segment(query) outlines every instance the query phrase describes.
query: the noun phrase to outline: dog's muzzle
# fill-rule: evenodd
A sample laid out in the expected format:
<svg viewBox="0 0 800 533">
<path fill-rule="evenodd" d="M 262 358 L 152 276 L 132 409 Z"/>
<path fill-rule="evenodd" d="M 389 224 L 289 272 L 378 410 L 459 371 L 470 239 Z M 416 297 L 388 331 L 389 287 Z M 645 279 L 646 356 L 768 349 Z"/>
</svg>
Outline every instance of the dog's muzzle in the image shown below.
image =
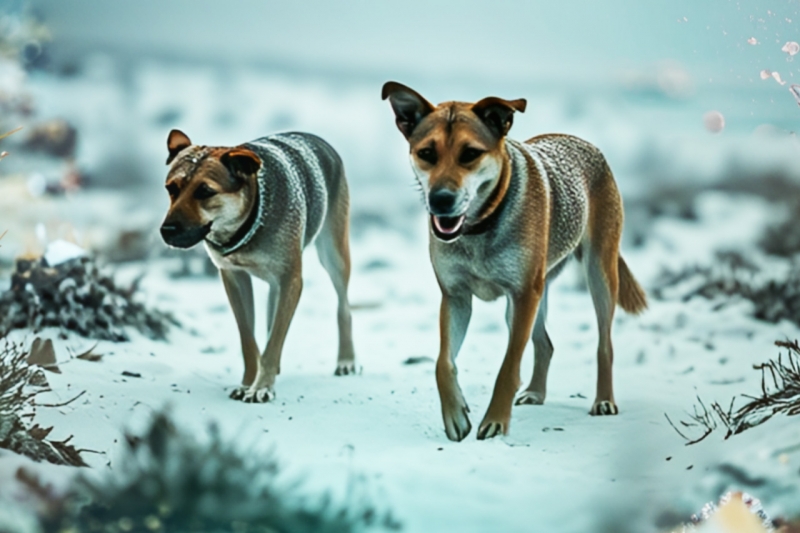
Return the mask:
<svg viewBox="0 0 800 533">
<path fill-rule="evenodd" d="M 175 223 L 164 223 L 160 229 L 163 240 L 170 246 L 178 248 L 187 249 L 195 245 L 204 239 L 209 233 L 211 229 L 211 222 L 203 226 L 186 229 L 183 225 Z"/>
<path fill-rule="evenodd" d="M 463 231 L 466 216 L 463 214 L 457 214 L 458 200 L 458 193 L 445 188 L 440 188 L 431 191 L 428 196 L 428 200 L 431 219 L 431 227 L 435 237 L 442 241 L 447 242 L 455 240 L 460 237 Z"/>
</svg>

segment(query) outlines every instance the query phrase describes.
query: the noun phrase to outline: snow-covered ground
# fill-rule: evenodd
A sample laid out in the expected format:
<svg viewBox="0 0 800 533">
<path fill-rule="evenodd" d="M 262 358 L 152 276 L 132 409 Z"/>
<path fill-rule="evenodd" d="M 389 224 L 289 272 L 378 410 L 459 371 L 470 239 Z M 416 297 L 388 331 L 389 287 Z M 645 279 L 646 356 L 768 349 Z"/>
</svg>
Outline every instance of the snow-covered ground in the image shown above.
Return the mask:
<svg viewBox="0 0 800 533">
<path fill-rule="evenodd" d="M 432 360 L 437 356 L 439 292 L 428 257 L 426 225 L 408 167 L 407 147 L 379 90 L 387 78 L 407 82 L 432 101 L 475 100 L 488 95 L 529 99 L 527 113 L 517 115 L 511 136 L 520 140 L 543 132 L 566 132 L 584 137 L 605 152 L 630 211 L 622 253 L 644 287 L 651 288 L 661 268 L 710 263 L 718 249 L 737 249 L 771 271 L 787 264 L 758 255 L 755 244 L 765 225 L 785 217 L 784 208 L 756 197 L 704 192 L 697 201 L 698 220 L 642 217 L 636 205 L 661 188 L 687 189 L 724 181 L 746 181 L 757 188 L 769 177 L 800 181 L 795 101 L 786 85 L 759 77 L 760 69 L 778 70 L 791 85 L 797 64 L 779 48 L 793 33 L 796 7 L 744 10 L 730 3 L 725 22 L 715 8 L 688 1 L 636 8 L 617 2 L 600 25 L 590 11 L 573 18 L 571 6 L 519 12 L 508 35 L 535 41 L 529 59 L 524 39 L 504 61 L 478 39 L 443 69 L 439 54 L 414 54 L 392 43 L 408 33 L 387 4 L 376 8 L 391 25 L 384 42 L 379 25 L 359 24 L 370 36 L 362 41 L 355 30 L 313 61 L 303 61 L 304 47 L 280 51 L 285 34 L 268 35 L 269 55 L 258 66 L 230 59 L 228 45 L 242 48 L 233 25 L 198 47 L 187 37 L 182 51 L 169 48 L 196 25 L 161 32 L 167 43 L 153 41 L 136 21 L 158 7 L 162 29 L 189 4 L 134 6 L 129 28 L 138 38 L 86 19 L 85 12 L 114 21 L 119 7 L 87 9 L 88 0 L 67 8 L 59 2 L 33 2 L 61 14 L 54 27 L 69 41 L 63 73 L 12 71 L 15 90 L 30 92 L 35 114 L 2 118 L 2 130 L 58 117 L 66 119 L 79 133 L 74 163 L 22 150 L 25 131 L 4 140 L 0 197 L 1 265 L 8 266 L 18 254 L 42 252 L 44 239 L 70 238 L 106 257 L 129 234 L 139 237 L 147 258 L 118 267 L 120 280 L 146 273 L 140 289 L 150 305 L 173 312 L 184 327 L 173 329 L 168 342 L 153 342 L 131 331 L 132 343 L 98 343 L 99 363 L 72 358 L 95 342 L 77 337 L 54 339 L 62 374 L 46 374 L 53 390 L 36 398 L 39 403 L 75 401 L 61 407 L 38 407 L 35 422 L 54 428 L 52 439 L 72 438 L 95 473 L 117 468 L 124 428 L 141 428 L 151 413 L 169 405 L 177 423 L 201 435 L 211 422 L 219 424 L 226 439 L 275 451 L 292 475 L 305 479 L 308 492 L 332 491 L 343 498 L 350 478 L 364 476 L 373 500 L 392 511 L 408 532 L 468 531 L 651 531 L 661 512 L 692 512 L 730 488 L 747 489 L 762 498 L 769 514 L 800 513 L 799 453 L 800 431 L 795 420 L 779 418 L 725 441 L 721 430 L 689 448 L 665 419 L 682 420 L 697 398 L 726 404 L 734 395 L 759 392 L 760 376 L 751 366 L 778 355 L 774 340 L 800 338 L 800 328 L 791 323 L 768 324 L 751 318 L 749 302 L 651 300 L 649 312 L 637 318 L 617 312 L 614 329 L 616 417 L 589 417 L 596 376 L 596 316 L 576 270 L 567 269 L 550 292 L 548 330 L 555 347 L 546 405 L 514 407 L 510 435 L 488 441 L 449 442 L 443 432 Z M 217 277 L 172 277 L 180 262 L 165 252 L 156 230 L 169 202 L 163 188 L 166 135 L 178 127 L 199 144 L 232 145 L 281 130 L 306 130 L 327 138 L 344 158 L 353 197 L 351 296 L 355 345 L 362 374 L 333 377 L 337 345 L 334 292 L 312 249 L 306 255 L 304 292 L 285 346 L 276 401 L 265 405 L 244 404 L 227 398 L 243 372 L 237 329 Z M 507 341 L 503 302 L 476 302 L 471 325 L 459 359 L 459 378 L 476 426 L 485 411 Z M 20 463 L 61 487 L 75 469 L 37 464 L 0 450 L 0 499 L 23 489 L 10 481 Z M 57 182 L 72 163 L 89 178 L 87 188 L 62 196 L 30 196 L 31 176 Z M 269 19 L 297 40 L 328 24 L 327 10 L 319 10 L 300 27 Z M 715 135 L 703 128 L 704 113 L 714 110 L 725 116 L 725 130 Z M 258 324 L 265 324 L 266 288 L 257 283 Z M 248 37 L 261 45 L 262 27 L 248 16 Z M 531 347 L 523 363 L 523 382 L 531 377 Z M 526 16 L 545 28 L 522 34 Z M 457 16 L 483 26 L 487 21 L 466 11 Z M 31 343 L 34 334 L 18 330 L 9 337 Z M 206 21 L 213 11 L 194 9 L 190 15 Z M 246 2 L 252 9 L 272 10 L 263 2 Z M 75 19 L 96 27 L 85 32 Z M 632 234 L 645 243 L 634 249 Z"/>
<path fill-rule="evenodd" d="M 274 450 L 311 489 L 344 493 L 349 475 L 365 476 L 375 499 L 389 507 L 409 532 L 452 531 L 597 531 L 611 520 L 647 519 L 651 529 L 653 516 L 666 509 L 688 510 L 717 497 L 725 487 L 713 473 L 723 463 L 743 464 L 751 472 L 767 474 L 785 490 L 770 491 L 764 506 L 773 514 L 798 510 L 797 454 L 780 459 L 772 452 L 800 441 L 798 425 L 782 417 L 725 442 L 721 431 L 688 448 L 664 418 L 681 419 L 697 395 L 724 403 L 740 392 L 758 392 L 759 376 L 750 367 L 776 354 L 773 340 L 800 336 L 795 324 L 765 324 L 748 317 L 748 303 L 733 304 L 713 312 L 714 302 L 696 299 L 688 302 L 651 300 L 650 311 L 636 319 L 618 312 L 614 328 L 616 397 L 622 413 L 616 417 L 589 417 L 595 382 L 595 320 L 589 295 L 579 288 L 577 270 L 565 272 L 551 292 L 548 328 L 555 347 L 545 406 L 515 406 L 509 436 L 479 442 L 473 434 L 460 444 L 447 441 L 442 427 L 432 362 L 404 365 L 408 357 L 437 357 L 438 291 L 427 256 L 424 216 L 408 218 L 409 233 L 372 229 L 354 240 L 351 300 L 354 305 L 354 335 L 361 375 L 333 377 L 336 346 L 335 293 L 312 251 L 305 255 L 305 288 L 286 343 L 275 402 L 260 405 L 244 404 L 227 398 L 243 371 L 236 328 L 219 279 L 204 277 L 173 279 L 166 274 L 176 266 L 166 261 L 129 265 L 120 278 L 148 269 L 142 289 L 151 304 L 174 312 L 184 327 L 172 332 L 169 342 L 155 342 L 137 336 L 128 344 L 100 343 L 94 351 L 105 355 L 99 363 L 70 358 L 95 342 L 75 337 L 56 343 L 62 374 L 46 374 L 53 391 L 37 398 L 38 403 L 60 403 L 86 391 L 77 401 L 59 408 L 37 408 L 37 423 L 56 426 L 52 438 L 74 436 L 74 445 L 100 452 L 83 454 L 95 469 L 114 468 L 122 428 L 139 427 L 151 412 L 169 404 L 177 422 L 201 433 L 210 421 L 218 423 L 227 439 Z M 659 218 L 645 247 L 622 250 L 634 273 L 650 286 L 660 264 L 706 263 L 715 248 L 748 249 L 774 214 L 770 205 L 759 199 L 708 193 L 698 200 L 698 222 Z M 507 339 L 502 302 L 478 303 L 459 361 L 460 380 L 475 423 L 487 406 Z M 258 323 L 264 323 L 265 287 L 257 284 Z M 20 459 L 0 454 L 0 472 L 11 473 Z M 523 378 L 530 377 L 532 348 L 523 365 Z M 42 466 L 45 478 L 63 470 Z M 30 340 L 32 335 L 17 331 L 11 338 Z M 123 377 L 122 371 L 141 373 L 141 378 Z M 0 483 L 0 494 L 12 488 Z"/>
</svg>

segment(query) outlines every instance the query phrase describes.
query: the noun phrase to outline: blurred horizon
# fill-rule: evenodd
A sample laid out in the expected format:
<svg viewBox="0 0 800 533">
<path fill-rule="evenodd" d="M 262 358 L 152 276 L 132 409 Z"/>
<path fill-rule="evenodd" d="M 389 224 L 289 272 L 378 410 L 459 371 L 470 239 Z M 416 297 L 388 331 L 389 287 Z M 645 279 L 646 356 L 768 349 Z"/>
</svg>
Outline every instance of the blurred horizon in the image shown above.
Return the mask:
<svg viewBox="0 0 800 533">
<path fill-rule="evenodd" d="M 436 81 L 465 81 L 485 83 L 488 75 L 509 82 L 565 83 L 591 80 L 603 84 L 626 69 L 645 69 L 666 60 L 679 62 L 698 83 L 745 85 L 757 78 L 763 68 L 780 69 L 786 59 L 780 48 L 785 41 L 796 39 L 793 23 L 800 9 L 794 2 L 707 2 L 655 0 L 645 3 L 611 0 L 602 3 L 580 0 L 553 3 L 501 0 L 492 4 L 469 0 L 457 4 L 412 0 L 329 2 L 318 0 L 307 2 L 241 0 L 230 6 L 211 1 L 174 0 L 166 4 L 152 0 L 129 3 L 110 3 L 99 0 L 31 0 L 31 9 L 44 17 L 58 45 L 52 53 L 57 62 L 75 61 L 90 53 L 101 52 L 128 59 L 161 59 L 260 67 L 291 72 L 342 75 L 371 78 L 399 76 L 419 81 L 426 76 Z M 756 38 L 760 45 L 747 45 L 748 38 Z"/>
<path fill-rule="evenodd" d="M 394 219 L 421 208 L 407 159 L 408 147 L 396 128 L 390 106 L 379 97 L 383 82 L 394 79 L 412 87 L 434 103 L 450 100 L 475 101 L 488 95 L 528 99 L 528 110 L 516 117 L 510 137 L 523 140 L 542 133 L 560 132 L 580 136 L 602 149 L 627 200 L 667 187 L 696 187 L 731 179 L 757 180 L 766 175 L 800 182 L 800 146 L 796 134 L 800 109 L 789 87 L 800 80 L 799 59 L 781 50 L 785 43 L 796 38 L 800 4 L 788 1 L 646 2 L 571 0 L 555 3 L 502 0 L 491 5 L 475 1 L 425 3 L 420 0 L 373 2 L 304 2 L 243 0 L 225 5 L 205 0 L 106 2 L 99 0 L 0 0 L 6 28 L 19 28 L 31 16 L 40 21 L 51 40 L 43 40 L 35 64 L 3 65 L 9 73 L 0 79 L 21 94 L 29 94 L 33 112 L 3 117 L 2 128 L 33 127 L 61 118 L 76 131 L 73 170 L 59 159 L 25 158 L 16 145 L 25 141 L 25 133 L 10 137 L 3 146 L 15 155 L 3 161 L 3 172 L 41 183 L 57 183 L 73 171 L 84 177 L 85 191 L 136 185 L 140 193 L 122 196 L 143 220 L 158 220 L 168 202 L 161 185 L 165 175 L 166 137 L 171 128 L 181 129 L 199 144 L 234 145 L 279 131 L 298 130 L 313 132 L 328 140 L 342 156 L 351 186 L 354 211 Z M 765 68 L 781 77 L 761 79 Z"/>
</svg>

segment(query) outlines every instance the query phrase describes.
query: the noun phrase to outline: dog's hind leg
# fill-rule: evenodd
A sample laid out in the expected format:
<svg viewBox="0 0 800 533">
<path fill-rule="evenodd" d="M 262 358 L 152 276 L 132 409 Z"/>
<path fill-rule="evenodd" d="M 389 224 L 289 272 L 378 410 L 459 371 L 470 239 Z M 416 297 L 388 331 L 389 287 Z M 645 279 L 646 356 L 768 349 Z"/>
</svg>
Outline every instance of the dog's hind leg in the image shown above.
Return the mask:
<svg viewBox="0 0 800 533">
<path fill-rule="evenodd" d="M 534 365 L 532 378 L 528 387 L 519 396 L 516 401 L 516 405 L 543 405 L 546 395 L 546 386 L 548 371 L 554 348 L 545 328 L 549 287 L 547 285 L 539 305 L 533 329 L 532 338 L 534 349 Z"/>
<path fill-rule="evenodd" d="M 254 380 L 257 374 L 259 351 L 254 336 L 254 306 L 251 276 L 243 271 L 236 271 L 223 268 L 220 272 L 229 302 L 234 313 L 240 336 L 241 346 L 245 368 L 241 387 L 234 389 L 230 396 L 235 399 L 241 399 Z"/>
<path fill-rule="evenodd" d="M 592 194 L 590 206 L 589 240 L 581 245 L 583 267 L 596 312 L 599 338 L 597 355 L 598 367 L 596 398 L 590 411 L 591 415 L 618 415 L 618 408 L 614 400 L 612 368 L 613 364 L 613 350 L 611 334 L 614 313 L 617 302 L 619 286 L 618 255 L 622 226 L 622 205 L 613 179 L 607 179 L 599 184 Z"/>
<path fill-rule="evenodd" d="M 590 412 L 593 415 L 614 415 L 619 412 L 614 400 L 612 368 L 613 362 L 613 348 L 611 338 L 611 329 L 616 302 L 614 297 L 617 289 L 616 253 L 611 266 L 610 261 L 593 252 L 588 252 L 583 261 L 588 284 L 592 297 L 597 317 L 599 339 L 597 355 L 598 368 L 596 397 Z"/>
<path fill-rule="evenodd" d="M 449 439 L 455 441 L 461 441 L 471 432 L 471 426 L 468 415 L 469 410 L 457 380 L 457 370 L 455 361 L 464 339 L 470 321 L 472 309 L 472 294 L 466 291 L 446 292 L 443 288 L 440 315 L 440 351 L 436 367 L 436 376 L 446 434 Z"/>
<path fill-rule="evenodd" d="M 346 375 L 355 374 L 357 370 L 352 335 L 352 323 L 350 306 L 348 296 L 348 289 L 351 266 L 349 248 L 349 207 L 346 196 L 343 202 L 340 195 L 340 200 L 331 205 L 324 224 L 315 242 L 316 249 L 321 263 L 329 275 L 337 294 L 338 302 L 337 315 L 339 335 L 339 342 L 337 364 L 335 375 Z M 346 194 L 346 189 L 342 192 Z"/>
<path fill-rule="evenodd" d="M 540 405 L 544 403 L 546 396 L 546 386 L 549 367 L 554 350 L 552 343 L 546 330 L 546 320 L 547 316 L 549 287 L 569 262 L 566 258 L 550 269 L 547 275 L 544 293 L 540 301 L 533 329 L 532 338 L 534 349 L 534 361 L 533 374 L 529 385 L 516 400 L 516 405 Z M 510 329 L 510 317 L 507 312 L 507 320 Z"/>
<path fill-rule="evenodd" d="M 267 331 L 268 337 L 271 332 L 273 327 L 278 302 L 278 298 L 279 288 L 275 285 L 270 287 L 268 292 L 267 313 Z"/>
</svg>

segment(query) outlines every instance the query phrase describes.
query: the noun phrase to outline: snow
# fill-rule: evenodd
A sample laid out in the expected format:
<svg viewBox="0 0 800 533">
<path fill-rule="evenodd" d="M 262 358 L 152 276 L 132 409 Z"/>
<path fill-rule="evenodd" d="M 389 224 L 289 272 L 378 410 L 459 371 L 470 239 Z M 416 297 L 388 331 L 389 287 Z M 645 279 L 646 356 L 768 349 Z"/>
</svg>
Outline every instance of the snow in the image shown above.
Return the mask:
<svg viewBox="0 0 800 533">
<path fill-rule="evenodd" d="M 54 267 L 70 260 L 86 256 L 86 251 L 76 244 L 60 239 L 48 243 L 43 256 L 48 266 Z"/>
<path fill-rule="evenodd" d="M 790 57 L 796 55 L 800 50 L 800 44 L 794 41 L 790 41 L 785 43 L 781 49 L 785 53 L 789 54 Z"/>
<path fill-rule="evenodd" d="M 154 342 L 133 333 L 132 343 L 100 342 L 94 353 L 105 354 L 99 363 L 70 358 L 95 342 L 74 337 L 55 342 L 62 374 L 46 374 L 54 391 L 38 397 L 39 403 L 61 403 L 86 390 L 79 400 L 63 407 L 37 409 L 37 423 L 56 426 L 51 438 L 73 436 L 76 446 L 97 451 L 83 456 L 96 469 L 114 468 L 121 428 L 139 426 L 153 412 L 169 405 L 177 422 L 201 433 L 209 421 L 216 421 L 230 440 L 274 449 L 296 475 L 306 478 L 308 488 L 343 494 L 348 476 L 365 475 L 376 498 L 390 507 L 408 531 L 530 531 L 532 527 L 574 532 L 596 530 L 609 514 L 636 520 L 679 501 L 691 510 L 718 496 L 707 484 L 708 472 L 718 464 L 747 458 L 749 466 L 761 465 L 788 477 L 798 465 L 784 465 L 767 453 L 766 440 L 778 430 L 784 444 L 800 439 L 800 430 L 779 419 L 726 442 L 719 433 L 688 449 L 664 418 L 680 419 L 696 395 L 723 402 L 743 391 L 758 391 L 759 376 L 750 366 L 776 354 L 771 342 L 800 334 L 794 324 L 764 324 L 749 317 L 747 303 L 732 304 L 712 313 L 713 301 L 651 301 L 650 311 L 637 319 L 618 311 L 614 329 L 616 394 L 621 413 L 615 417 L 589 417 L 588 410 L 594 394 L 596 335 L 590 295 L 576 288 L 577 272 L 566 272 L 551 291 L 548 327 L 555 349 L 545 406 L 515 406 L 509 436 L 478 442 L 474 432 L 461 443 L 447 441 L 442 427 L 432 363 L 402 364 L 408 357 L 437 356 L 439 292 L 427 256 L 425 217 L 419 216 L 408 221 L 412 234 L 373 229 L 354 240 L 352 250 L 354 267 L 350 295 L 354 307 L 354 337 L 362 375 L 334 377 L 336 342 L 335 293 L 312 252 L 305 255 L 305 288 L 285 346 L 275 402 L 263 405 L 243 404 L 226 397 L 243 372 L 236 327 L 219 280 L 212 278 L 171 279 L 166 273 L 176 266 L 164 260 L 152 264 L 142 286 L 152 304 L 175 313 L 185 327 L 173 331 L 168 342 Z M 763 225 L 776 215 L 763 200 L 709 193 L 698 201 L 699 223 L 661 218 L 644 248 L 622 250 L 630 267 L 646 286 L 653 281 L 655 265 L 705 261 L 718 246 L 751 246 Z M 459 377 L 476 425 L 488 403 L 507 339 L 503 302 L 477 303 L 459 362 Z M 777 515 L 797 496 L 795 484 L 788 493 L 771 500 L 760 495 L 769 514 Z M 258 323 L 264 324 L 265 287 L 257 283 Z M 0 455 L 0 471 L 9 472 L 19 459 Z M 533 353 L 530 348 L 523 365 L 523 380 L 530 377 Z M 31 341 L 31 333 L 17 332 L 12 337 Z M 131 265 L 126 275 L 133 275 L 143 266 Z M 141 378 L 122 376 L 123 371 L 139 373 Z"/>
<path fill-rule="evenodd" d="M 599 27 L 591 15 L 578 20 L 615 37 L 616 63 L 609 61 L 607 47 L 586 47 L 587 28 L 566 32 L 551 20 L 564 8 L 549 7 L 536 21 L 551 37 L 529 30 L 525 17 L 490 12 L 518 29 L 503 29 L 519 41 L 507 55 L 484 51 L 480 43 L 448 63 L 420 39 L 416 53 L 385 37 L 331 39 L 331 69 L 344 69 L 328 77 L 312 69 L 253 68 L 232 60 L 236 24 L 200 43 L 180 33 L 201 25 L 183 21 L 173 32 L 171 17 L 157 17 L 170 40 L 191 48 L 195 62 L 144 53 L 150 35 L 132 22 L 128 55 L 102 54 L 92 42 L 75 75 L 64 76 L 0 69 L 2 88 L 26 86 L 34 96 L 38 118 L 63 117 L 78 129 L 80 137 L 75 164 L 90 176 L 90 188 L 64 197 L 32 197 L 22 174 L 39 173 L 41 185 L 56 167 L 35 159 L 27 169 L 16 147 L 2 163 L 4 185 L 0 221 L 12 230 L 2 240 L 3 262 L 27 251 L 42 252 L 42 235 L 75 240 L 86 249 L 98 250 L 127 230 L 144 230 L 153 259 L 127 263 L 117 277 L 131 280 L 146 271 L 141 288 L 150 305 L 173 312 L 184 326 L 173 331 L 168 342 L 154 342 L 131 331 L 132 343 L 98 343 L 99 363 L 73 358 L 96 342 L 45 330 L 54 341 L 62 374 L 46 374 L 54 391 L 37 398 L 40 403 L 63 403 L 86 391 L 77 401 L 58 408 L 37 407 L 36 423 L 54 428 L 51 439 L 72 438 L 96 473 L 117 467 L 123 428 L 140 428 L 150 414 L 168 405 L 178 423 L 202 435 L 210 421 L 218 423 L 227 439 L 271 449 L 313 490 L 345 494 L 349 477 L 365 475 L 374 498 L 391 509 L 409 531 L 596 531 L 609 522 L 643 521 L 634 531 L 647 531 L 660 510 L 695 511 L 729 489 L 749 489 L 773 517 L 798 508 L 798 454 L 779 451 L 800 441 L 797 421 L 780 418 L 726 441 L 719 432 L 688 448 L 665 419 L 680 420 L 698 397 L 726 404 L 734 394 L 759 391 L 760 375 L 751 366 L 778 354 L 773 340 L 800 336 L 797 325 L 756 322 L 748 302 L 655 301 L 641 318 L 617 312 L 614 329 L 616 417 L 589 417 L 596 377 L 595 315 L 576 268 L 567 269 L 550 292 L 548 330 L 555 347 L 545 406 L 515 406 L 509 436 L 477 442 L 474 431 L 487 406 L 507 341 L 503 302 L 475 303 L 472 321 L 459 360 L 459 378 L 471 410 L 473 433 L 460 443 L 448 442 L 443 430 L 432 362 L 404 365 L 408 358 L 437 357 L 439 292 L 428 257 L 426 220 L 413 187 L 406 146 L 379 91 L 387 78 L 407 82 L 432 101 L 526 96 L 529 109 L 516 117 L 511 136 L 519 139 L 551 131 L 580 135 L 604 150 L 627 203 L 659 186 L 696 187 L 730 178 L 800 177 L 794 101 L 800 102 L 798 85 L 790 85 L 791 97 L 778 83 L 795 81 L 791 62 L 782 67 L 786 81 L 768 69 L 760 77 L 780 82 L 760 83 L 758 70 L 792 57 L 779 52 L 774 35 L 737 18 L 736 45 L 701 47 L 696 39 L 674 33 L 675 17 L 656 9 L 660 26 L 630 23 L 620 3 L 621 16 L 607 16 Z M 327 138 L 344 159 L 353 200 L 351 303 L 360 376 L 335 377 L 337 299 L 312 250 L 305 255 L 305 288 L 286 343 L 275 403 L 247 405 L 227 398 L 243 373 L 237 330 L 219 278 L 173 276 L 179 260 L 162 258 L 157 228 L 168 204 L 163 188 L 166 133 L 175 126 L 201 144 L 235 144 L 277 131 L 306 130 Z M 644 286 L 649 288 L 662 268 L 711 263 L 717 249 L 736 249 L 751 257 L 763 227 L 786 214 L 763 199 L 708 192 L 697 200 L 698 220 L 655 218 L 639 249 L 623 242 L 624 259 Z M 248 36 L 279 43 L 292 63 L 309 56 L 315 42 L 284 44 L 286 33 L 299 40 L 304 34 L 278 17 L 247 17 Z M 62 488 L 74 471 L 0 453 L 0 481 L 10 480 L 22 464 Z M 742 487 L 719 475 L 718 464 L 744 465 L 753 476 L 769 477 L 778 487 Z M 85 10 L 48 1 L 64 15 L 53 22 L 77 41 Z M 680 30 L 705 32 L 703 20 L 720 18 L 713 9 L 686 1 L 692 9 Z M 265 324 L 266 286 L 257 282 L 258 324 Z M 329 24 L 329 12 L 313 13 L 308 32 Z M 0 482 L 0 498 L 18 495 L 19 484 Z M 120 18 L 119 10 L 98 6 L 97 17 Z M 531 377 L 531 347 L 523 362 L 523 383 Z M 90 30 L 109 33 L 117 27 L 91 20 Z M 394 23 L 390 34 L 407 41 L 406 25 Z M 487 21 L 466 11 L 458 15 L 484 27 Z M 683 50 L 693 61 L 661 61 Z M 714 64 L 714 82 L 705 79 L 704 60 Z M 547 53 L 533 54 L 525 39 L 534 39 Z M 11 339 L 33 342 L 32 332 L 14 332 Z M 189 9 L 185 16 L 208 17 L 208 10 Z M 653 45 L 630 47 L 634 34 Z M 759 265 L 779 269 L 771 259 L 758 257 Z M 262 22 L 281 26 L 281 32 L 264 31 Z M 147 15 L 148 8 L 133 7 L 136 17 Z M 270 57 L 255 46 L 246 54 Z M 476 63 L 486 68 L 464 78 Z"/>
</svg>

